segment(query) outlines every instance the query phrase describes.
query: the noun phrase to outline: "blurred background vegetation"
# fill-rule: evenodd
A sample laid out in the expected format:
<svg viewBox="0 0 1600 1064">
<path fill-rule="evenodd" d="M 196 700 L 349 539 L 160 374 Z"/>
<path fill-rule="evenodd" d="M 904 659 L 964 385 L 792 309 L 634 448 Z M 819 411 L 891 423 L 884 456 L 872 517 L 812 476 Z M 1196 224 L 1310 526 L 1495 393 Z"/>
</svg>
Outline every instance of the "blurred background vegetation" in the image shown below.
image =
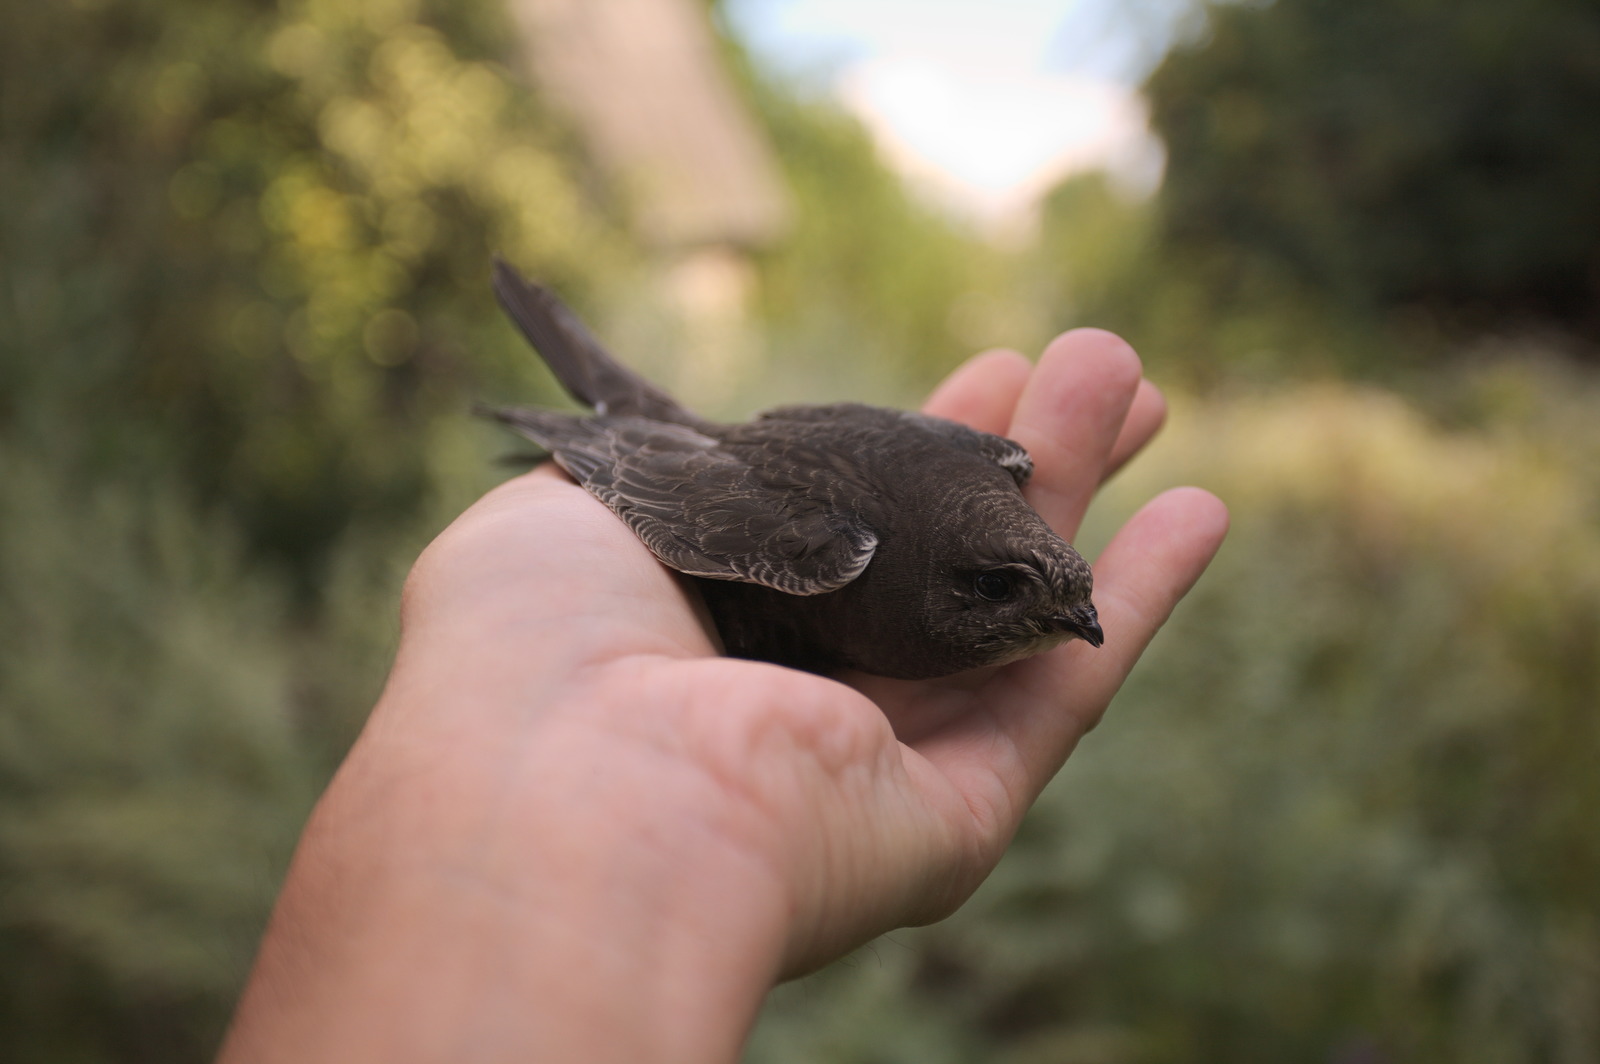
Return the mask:
<svg viewBox="0 0 1600 1064">
<path fill-rule="evenodd" d="M 971 350 L 995 342 L 1033 352 L 1059 328 L 1095 323 L 1127 334 L 1174 399 L 1172 427 L 1146 460 L 1112 485 L 1083 536 L 1092 548 L 1151 491 L 1183 480 L 1208 485 L 1232 505 L 1236 527 L 1222 555 L 972 904 L 941 926 L 902 933 L 774 995 L 748 1055 L 755 1062 L 1600 1061 L 1600 57 L 1600 12 L 1590 0 L 1195 3 L 1190 27 L 1143 86 L 1168 162 L 1156 195 L 1134 199 L 1099 174 L 1071 177 L 1046 198 L 1034 238 L 1001 246 L 906 191 L 857 123 L 824 98 L 769 73 L 726 36 L 719 57 L 775 154 L 791 209 L 787 230 L 749 251 L 751 321 L 707 406 L 731 413 L 777 399 L 850 397 L 907 403 Z M 472 398 L 553 399 L 551 387 L 494 310 L 485 281 L 494 250 L 555 285 L 651 371 L 694 363 L 694 329 L 674 327 L 660 253 L 546 92 L 529 86 L 501 0 L 75 0 L 0 8 L 0 865 L 0 1055 L 13 1062 L 206 1060 L 219 1039 L 302 820 L 374 698 L 393 648 L 397 586 L 420 545 L 497 477 L 504 441 L 465 415 Z"/>
</svg>

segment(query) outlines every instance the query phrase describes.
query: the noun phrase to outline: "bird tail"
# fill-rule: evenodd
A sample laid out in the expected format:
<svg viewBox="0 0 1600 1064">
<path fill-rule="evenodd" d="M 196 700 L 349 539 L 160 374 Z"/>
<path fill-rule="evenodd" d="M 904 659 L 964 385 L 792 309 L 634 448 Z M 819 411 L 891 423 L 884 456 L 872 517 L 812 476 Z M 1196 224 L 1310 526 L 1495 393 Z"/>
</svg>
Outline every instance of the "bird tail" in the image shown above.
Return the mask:
<svg viewBox="0 0 1600 1064">
<path fill-rule="evenodd" d="M 545 451 L 564 469 L 583 484 L 614 457 L 609 452 L 609 436 L 603 422 L 587 416 L 524 407 L 494 408 L 478 403 L 474 412 L 507 425 Z"/>
<path fill-rule="evenodd" d="M 706 423 L 640 375 L 615 360 L 575 314 L 549 290 L 526 280 L 515 269 L 497 257 L 493 267 L 493 287 L 499 302 L 571 396 L 601 414 L 636 415 L 697 427 Z"/>
<path fill-rule="evenodd" d="M 545 451 L 553 453 L 584 418 L 580 415 L 523 407 L 494 407 L 478 401 L 471 411 L 477 416 L 497 421 L 510 427 Z"/>
</svg>

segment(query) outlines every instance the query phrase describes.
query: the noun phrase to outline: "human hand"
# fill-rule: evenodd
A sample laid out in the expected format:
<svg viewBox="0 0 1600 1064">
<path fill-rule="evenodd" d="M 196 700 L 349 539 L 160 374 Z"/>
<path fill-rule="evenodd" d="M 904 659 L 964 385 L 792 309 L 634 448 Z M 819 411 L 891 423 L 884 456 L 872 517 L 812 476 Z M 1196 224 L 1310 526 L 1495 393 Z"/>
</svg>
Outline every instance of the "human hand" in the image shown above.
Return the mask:
<svg viewBox="0 0 1600 1064">
<path fill-rule="evenodd" d="M 714 638 L 691 593 L 604 506 L 547 466 L 498 488 L 461 516 L 421 557 L 407 585 L 399 659 L 366 731 L 308 827 L 230 1046 L 243 1059 L 276 1019 L 296 1019 L 303 1049 L 332 1023 L 329 1008 L 273 1008 L 286 971 L 320 971 L 318 1002 L 345 1001 L 338 1029 L 357 1048 L 361 1010 L 425 996 L 404 1025 L 444 1039 L 451 1009 L 494 1021 L 508 1046 L 518 1002 L 540 1001 L 540 1047 L 601 1060 L 560 1034 L 561 1019 L 604 1014 L 609 1000 L 627 994 L 629 1019 L 655 1029 L 648 1044 L 704 1059 L 732 1052 L 771 980 L 815 967 L 894 927 L 936 920 L 961 904 L 994 866 L 1033 799 L 1100 716 L 1148 641 L 1215 552 L 1227 527 L 1221 503 L 1195 488 L 1164 493 L 1131 519 L 1096 562 L 1096 600 L 1107 639 L 1099 651 L 1078 641 L 1001 668 L 919 683 L 856 675 L 833 679 L 715 655 Z M 1165 408 L 1130 349 L 1109 334 L 1083 329 L 1056 340 L 1035 368 L 1012 352 L 981 355 L 953 374 L 926 410 L 1017 439 L 1036 461 L 1029 501 L 1070 540 L 1098 483 L 1154 435 Z M 431 993 L 371 975 L 407 940 L 415 962 L 426 940 L 444 962 L 404 968 L 408 978 L 438 985 Z M 392 1034 L 396 1050 L 416 1049 L 424 1036 Z M 734 1040 L 707 1046 L 705 1036 L 720 1024 Z M 613 1051 L 625 1041 L 616 1023 L 603 1028 Z"/>
</svg>

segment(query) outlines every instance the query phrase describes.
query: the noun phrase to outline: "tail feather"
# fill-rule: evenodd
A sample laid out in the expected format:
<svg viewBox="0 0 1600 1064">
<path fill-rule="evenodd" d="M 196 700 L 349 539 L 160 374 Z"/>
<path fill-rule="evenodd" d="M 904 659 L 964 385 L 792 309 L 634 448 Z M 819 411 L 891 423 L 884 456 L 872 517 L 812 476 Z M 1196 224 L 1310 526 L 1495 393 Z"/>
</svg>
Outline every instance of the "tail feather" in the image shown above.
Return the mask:
<svg viewBox="0 0 1600 1064">
<path fill-rule="evenodd" d="M 602 414 L 633 414 L 695 427 L 705 422 L 641 376 L 615 360 L 578 317 L 549 290 L 529 282 L 503 260 L 494 259 L 493 287 L 499 302 L 571 396 Z"/>
<path fill-rule="evenodd" d="M 585 482 L 615 457 L 610 452 L 607 431 L 600 420 L 581 415 L 523 407 L 505 408 L 488 408 L 480 405 L 475 412 L 502 422 L 549 453 L 561 467 L 581 482 Z"/>
<path fill-rule="evenodd" d="M 586 418 L 582 415 L 524 407 L 496 408 L 480 403 L 474 406 L 474 414 L 502 422 L 544 450 L 553 453 L 579 430 Z"/>
</svg>

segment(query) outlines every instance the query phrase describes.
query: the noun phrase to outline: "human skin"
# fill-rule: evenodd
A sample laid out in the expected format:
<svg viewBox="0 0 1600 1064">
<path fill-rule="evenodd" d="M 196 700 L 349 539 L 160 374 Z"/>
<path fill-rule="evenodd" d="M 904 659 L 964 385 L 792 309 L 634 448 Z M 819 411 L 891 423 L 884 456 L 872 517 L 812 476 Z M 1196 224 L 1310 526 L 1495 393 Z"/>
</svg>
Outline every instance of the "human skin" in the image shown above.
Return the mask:
<svg viewBox="0 0 1600 1064">
<path fill-rule="evenodd" d="M 958 907 L 993 869 L 1032 801 L 1102 714 L 1153 634 L 1214 555 L 1228 526 L 1223 504 L 1195 487 L 1164 492 L 1130 519 L 1095 562 L 1095 599 L 1107 638 L 1101 650 L 1077 641 L 1005 667 L 917 683 L 864 676 L 825 677 L 721 656 L 690 592 L 599 502 L 547 465 L 494 489 L 426 548 L 405 585 L 398 659 L 368 723 L 307 824 L 220 1059 L 225 1062 L 428 1061 L 736 1061 L 762 999 L 775 981 L 816 968 L 890 929 L 938 920 Z M 1035 366 L 1016 352 L 987 352 L 955 371 L 924 409 L 1019 441 L 1037 465 L 1027 497 L 1070 541 L 1098 484 L 1144 445 L 1163 421 L 1166 406 L 1128 345 L 1106 332 L 1079 329 L 1054 340 Z"/>
</svg>

